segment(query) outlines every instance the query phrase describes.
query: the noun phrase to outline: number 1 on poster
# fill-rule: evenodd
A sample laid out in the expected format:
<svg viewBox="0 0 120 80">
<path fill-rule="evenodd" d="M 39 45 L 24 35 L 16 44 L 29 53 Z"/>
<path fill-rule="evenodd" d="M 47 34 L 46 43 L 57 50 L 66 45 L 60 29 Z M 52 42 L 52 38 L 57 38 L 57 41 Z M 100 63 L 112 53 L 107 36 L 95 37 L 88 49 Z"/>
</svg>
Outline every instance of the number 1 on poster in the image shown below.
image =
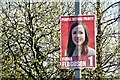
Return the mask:
<svg viewBox="0 0 120 80">
<path fill-rule="evenodd" d="M 93 56 L 91 56 L 88 58 L 90 62 L 90 66 L 93 66 Z"/>
</svg>

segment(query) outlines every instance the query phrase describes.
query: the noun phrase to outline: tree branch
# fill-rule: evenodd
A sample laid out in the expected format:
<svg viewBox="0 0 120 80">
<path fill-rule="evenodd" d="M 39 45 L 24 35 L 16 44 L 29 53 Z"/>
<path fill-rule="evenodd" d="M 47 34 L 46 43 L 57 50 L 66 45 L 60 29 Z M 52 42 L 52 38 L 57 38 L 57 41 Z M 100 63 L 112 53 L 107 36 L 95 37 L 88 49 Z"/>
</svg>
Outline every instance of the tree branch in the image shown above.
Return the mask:
<svg viewBox="0 0 120 80">
<path fill-rule="evenodd" d="M 27 74 L 35 80 L 37 79 L 32 75 L 32 73 L 26 70 L 22 65 L 23 64 L 17 63 Z"/>
<path fill-rule="evenodd" d="M 117 2 L 112 4 L 103 11 L 102 13 L 106 12 L 108 9 L 117 4 L 120 4 L 120 1 Z"/>
</svg>

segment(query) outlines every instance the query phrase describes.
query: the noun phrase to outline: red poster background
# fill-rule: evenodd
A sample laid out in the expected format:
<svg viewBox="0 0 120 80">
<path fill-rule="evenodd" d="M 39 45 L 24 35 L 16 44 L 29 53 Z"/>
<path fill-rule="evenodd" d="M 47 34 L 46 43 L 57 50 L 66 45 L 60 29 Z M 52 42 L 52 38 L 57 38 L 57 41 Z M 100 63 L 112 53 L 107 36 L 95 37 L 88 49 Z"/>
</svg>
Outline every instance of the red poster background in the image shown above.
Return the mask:
<svg viewBox="0 0 120 80">
<path fill-rule="evenodd" d="M 80 16 L 61 16 L 61 59 L 60 57 L 61 61 L 61 68 L 81 68 L 79 67 L 84 68 L 95 68 L 96 66 L 96 55 L 78 56 L 80 57 L 67 57 L 69 56 L 65 55 L 65 51 L 67 50 L 68 41 L 70 29 L 73 24 L 73 23 L 78 22 L 83 22 L 88 28 L 88 30 L 90 34 L 89 42 L 88 46 L 94 49 L 95 51 L 96 49 L 96 44 L 95 29 L 95 25 L 96 27 L 95 22 L 95 15 L 82 15 Z M 82 65 L 80 66 L 75 65 L 77 66 L 72 66 L 72 62 L 81 62 L 79 61 L 83 61 L 87 62 L 85 64 L 87 65 L 83 66 Z M 91 62 L 93 66 L 90 66 L 90 64 Z M 72 59 L 72 61 L 67 60 L 69 59 Z M 80 58 L 80 60 L 76 60 L 79 58 Z M 67 65 L 67 61 L 68 63 L 70 65 Z M 65 59 L 66 61 L 63 60 Z"/>
<path fill-rule="evenodd" d="M 79 17 L 77 18 L 83 17 L 81 18 L 88 17 L 93 17 L 93 20 L 81 20 L 81 22 L 83 22 L 87 25 L 89 33 L 90 33 L 90 39 L 89 37 L 90 41 L 89 39 L 89 45 L 87 46 L 89 46 L 94 49 L 95 49 L 95 16 L 93 15 L 83 15 L 81 16 L 61 16 L 61 20 L 63 18 L 70 18 Z M 61 21 L 61 56 L 64 56 L 64 53 L 67 47 L 68 40 L 69 34 L 70 29 L 72 25 L 74 22 L 79 22 L 77 21 Z"/>
</svg>

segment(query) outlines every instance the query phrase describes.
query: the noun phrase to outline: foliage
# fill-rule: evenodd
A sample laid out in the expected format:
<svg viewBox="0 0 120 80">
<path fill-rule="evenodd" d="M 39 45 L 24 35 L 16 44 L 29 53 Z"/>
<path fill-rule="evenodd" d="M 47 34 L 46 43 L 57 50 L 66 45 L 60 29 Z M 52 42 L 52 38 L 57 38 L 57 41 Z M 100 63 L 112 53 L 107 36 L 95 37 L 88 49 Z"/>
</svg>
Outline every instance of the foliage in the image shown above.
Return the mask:
<svg viewBox="0 0 120 80">
<path fill-rule="evenodd" d="M 70 2 L 58 2 L 60 3 L 54 2 L 48 2 L 42 1 L 44 2 L 36 2 L 32 3 L 28 2 L 7 2 L 3 4 L 1 4 L 0 11 L 0 29 L 3 33 L 0 33 L 2 44 L 2 48 L 1 52 L 0 57 L 2 57 L 2 79 L 17 78 L 28 79 L 32 80 L 41 79 L 49 80 L 55 78 L 59 78 L 74 79 L 74 70 L 60 69 L 59 59 L 60 57 L 60 16 L 63 15 L 74 15 L 74 3 Z M 117 76 L 116 71 L 118 71 L 120 64 L 117 59 L 116 56 L 119 52 L 119 47 L 120 45 L 118 44 L 116 35 L 119 35 L 118 31 L 117 33 L 115 27 L 112 27 L 114 23 L 118 22 L 117 21 L 120 17 L 120 15 L 108 19 L 108 20 L 104 19 L 104 16 L 110 8 L 112 8 L 116 6 L 120 3 L 120 1 L 103 8 L 101 7 L 104 6 L 100 4 L 100 2 L 95 3 L 89 2 L 83 2 L 82 5 L 82 14 L 96 14 L 97 19 L 96 22 L 97 34 L 96 38 L 97 46 L 97 68 L 93 69 L 82 69 L 82 72 L 83 78 L 93 78 L 99 80 L 103 78 L 107 78 L 108 76 L 111 78 L 115 78 L 120 76 Z M 115 42 L 113 43 L 111 45 L 111 42 Z"/>
<path fill-rule="evenodd" d="M 60 45 L 60 16 L 66 14 L 67 14 L 67 8 L 64 8 L 65 3 L 59 3 L 51 2 L 53 3 L 47 2 L 42 2 L 30 3 L 26 2 L 22 3 L 14 2 L 10 2 L 5 4 L 6 6 L 3 7 L 1 6 L 0 24 L 2 32 L 2 77 L 5 78 L 21 78 L 25 79 L 29 78 L 30 79 L 34 79 L 34 80 L 38 78 L 41 79 L 49 79 L 58 77 L 59 78 L 69 78 L 74 73 L 73 69 L 72 71 L 68 70 L 61 70 L 60 67 L 59 63 Z M 70 5 L 72 5 L 72 3 L 67 3 Z M 72 9 L 71 12 L 72 14 Z"/>
<path fill-rule="evenodd" d="M 116 15 L 117 14 L 112 14 L 112 15 L 107 17 L 105 16 L 110 14 L 110 10 L 114 10 L 115 8 L 118 9 L 119 7 L 120 1 L 110 4 L 109 0 L 107 5 L 107 1 L 102 1 L 104 2 L 97 0 L 97 2 L 95 3 L 90 3 L 93 4 L 94 10 L 96 11 L 92 11 L 90 12 L 95 12 L 97 20 L 96 21 L 97 34 L 96 39 L 97 46 L 96 47 L 97 55 L 96 53 L 97 57 L 97 68 L 95 69 L 85 69 L 85 74 L 88 74 L 88 78 L 93 78 L 98 80 L 102 80 L 103 78 L 103 80 L 107 78 L 120 78 L 119 73 L 118 75 L 118 70 L 120 70 L 120 64 L 118 59 L 117 58 L 120 52 L 119 51 L 119 45 L 120 47 L 119 40 L 118 40 L 120 33 L 116 30 L 118 30 L 118 26 L 117 23 L 120 18 L 120 14 Z M 88 13 L 87 11 L 91 11 L 86 9 L 88 8 L 85 9 L 87 10 L 84 10 Z"/>
</svg>

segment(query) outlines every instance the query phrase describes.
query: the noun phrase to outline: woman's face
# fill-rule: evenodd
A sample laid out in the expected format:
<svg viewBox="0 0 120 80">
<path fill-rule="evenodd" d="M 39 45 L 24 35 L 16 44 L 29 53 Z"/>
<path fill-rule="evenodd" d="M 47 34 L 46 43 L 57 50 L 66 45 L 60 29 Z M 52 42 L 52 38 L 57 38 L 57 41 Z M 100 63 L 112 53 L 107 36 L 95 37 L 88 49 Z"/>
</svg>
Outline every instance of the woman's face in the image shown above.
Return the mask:
<svg viewBox="0 0 120 80">
<path fill-rule="evenodd" d="M 85 31 L 82 25 L 77 25 L 77 26 L 73 28 L 72 33 L 72 39 L 74 43 L 75 44 L 79 46 L 83 44 L 85 40 Z"/>
</svg>

